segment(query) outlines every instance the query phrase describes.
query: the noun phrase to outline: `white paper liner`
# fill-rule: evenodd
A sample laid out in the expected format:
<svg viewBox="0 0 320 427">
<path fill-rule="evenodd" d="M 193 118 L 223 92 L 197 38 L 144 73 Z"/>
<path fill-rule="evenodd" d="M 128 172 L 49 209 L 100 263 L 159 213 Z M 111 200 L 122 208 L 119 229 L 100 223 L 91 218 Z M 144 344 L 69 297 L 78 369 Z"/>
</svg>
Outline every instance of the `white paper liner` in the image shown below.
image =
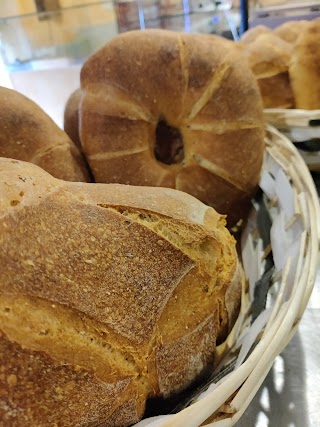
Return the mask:
<svg viewBox="0 0 320 427">
<path fill-rule="evenodd" d="M 270 123 L 272 123 L 276 128 L 283 127 L 287 126 L 291 128 L 295 127 L 298 129 L 310 128 L 310 120 L 320 120 L 320 110 L 312 110 L 290 109 L 265 109 L 264 112 L 265 119 Z"/>
<path fill-rule="evenodd" d="M 317 273 L 319 237 L 318 222 L 320 211 L 317 193 L 311 176 L 303 160 L 296 149 L 287 138 L 272 127 L 267 126 L 267 143 L 261 179 L 261 188 L 270 203 L 269 213 L 273 220 L 270 236 L 275 269 L 273 276 L 274 283 L 268 293 L 266 309 L 252 322 L 250 309 L 254 299 L 254 291 L 257 280 L 261 277 L 266 264 L 263 259 L 263 241 L 257 234 L 257 214 L 253 209 L 246 227 L 242 234 L 242 253 L 244 270 L 249 285 L 247 291 L 243 294 L 241 311 L 237 322 L 226 343 L 230 350 L 221 363 L 218 369 L 233 360 L 233 370 L 223 377 L 213 381 L 195 398 L 194 403 L 174 415 L 167 415 L 145 419 L 134 426 L 139 427 L 198 427 L 202 425 L 217 427 L 233 426 L 250 403 L 271 367 L 275 358 L 289 342 L 297 327 L 310 296 Z M 225 419 L 211 420 L 214 413 L 224 414 Z M 209 417 L 211 421 L 204 424 Z"/>
<path fill-rule="evenodd" d="M 299 143 L 316 139 L 320 139 L 320 110 L 310 110 L 288 109 L 264 109 L 264 115 L 265 121 L 275 127 L 286 136 L 294 143 Z M 319 150 L 310 152 L 298 146 L 301 155 L 307 164 L 310 170 L 315 171 L 320 171 L 320 140 L 319 142 Z"/>
</svg>

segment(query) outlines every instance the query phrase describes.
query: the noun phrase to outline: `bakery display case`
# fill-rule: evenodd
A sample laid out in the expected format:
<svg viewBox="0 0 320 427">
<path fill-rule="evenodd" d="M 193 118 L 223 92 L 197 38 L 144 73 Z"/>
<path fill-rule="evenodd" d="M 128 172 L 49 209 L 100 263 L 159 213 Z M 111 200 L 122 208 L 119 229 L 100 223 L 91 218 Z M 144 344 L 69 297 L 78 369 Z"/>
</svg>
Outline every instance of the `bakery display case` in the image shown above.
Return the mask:
<svg viewBox="0 0 320 427">
<path fill-rule="evenodd" d="M 79 5 L 34 12 L 32 8 L 22 15 L 0 16 L 0 50 L 2 60 L 14 88 L 30 98 L 44 108 L 50 116 L 59 126 L 63 125 L 63 108 L 69 96 L 79 85 L 79 71 L 86 58 L 118 33 L 138 29 L 158 28 L 195 33 L 213 33 L 227 36 L 232 39 L 238 37 L 239 17 L 238 9 L 233 7 L 233 1 L 191 0 L 109 0 L 103 1 L 84 2 Z M 51 82 L 52 90 L 48 92 L 47 81 Z M 22 2 L 23 6 L 29 2 Z"/>
<path fill-rule="evenodd" d="M 109 0 L 84 3 L 79 5 L 56 8 L 52 10 L 5 16 L 0 16 L 0 40 L 1 56 L 6 66 L 11 70 L 27 68 L 35 68 L 39 65 L 35 62 L 47 59 L 67 58 L 71 62 L 81 62 L 104 43 L 118 33 L 135 29 L 159 28 L 196 33 L 208 33 L 222 35 L 232 39 L 237 39 L 240 26 L 241 15 L 239 7 L 243 3 L 249 3 L 249 27 L 260 25 L 266 25 L 271 28 L 279 25 L 287 20 L 297 19 L 312 19 L 320 16 L 320 2 L 267 0 L 261 1 L 243 2 L 228 0 L 221 1 L 203 0 Z"/>
<path fill-rule="evenodd" d="M 320 17 L 320 1 L 296 0 L 287 1 L 273 0 L 257 0 L 252 4 L 250 8 L 249 27 L 251 28 L 258 25 L 265 25 L 271 28 L 274 28 L 282 24 L 287 21 L 296 20 L 311 20 Z"/>
<path fill-rule="evenodd" d="M 109 1 L 99 1 L 60 9 L 14 15 L 0 18 L 0 41 L 1 57 L 13 87 L 40 105 L 59 126 L 63 127 L 63 107 L 68 97 L 79 85 L 79 71 L 84 60 L 91 54 L 118 33 L 117 19 L 113 3 Z M 49 82 L 52 90 L 48 91 L 48 82 Z"/>
<path fill-rule="evenodd" d="M 21 15 L 16 15 L 5 17 L 0 17 L 1 57 L 9 70 L 34 69 L 41 68 L 39 61 L 57 59 L 63 59 L 71 63 L 81 62 L 95 50 L 119 32 L 113 3 L 109 1 L 101 1 L 42 12 L 34 12 Z"/>
<path fill-rule="evenodd" d="M 116 0 L 112 1 L 107 0 L 39 12 L 35 12 L 18 15 L 0 17 L 1 55 L 4 62 L 9 69 L 37 68 L 37 61 L 60 58 L 67 58 L 71 62 L 81 62 L 108 40 L 118 33 L 135 29 L 156 28 L 172 29 L 179 31 L 222 34 L 229 33 L 231 37 L 235 34 L 235 30 L 238 25 L 239 17 L 237 10 L 232 9 L 232 1 L 186 0 Z"/>
</svg>

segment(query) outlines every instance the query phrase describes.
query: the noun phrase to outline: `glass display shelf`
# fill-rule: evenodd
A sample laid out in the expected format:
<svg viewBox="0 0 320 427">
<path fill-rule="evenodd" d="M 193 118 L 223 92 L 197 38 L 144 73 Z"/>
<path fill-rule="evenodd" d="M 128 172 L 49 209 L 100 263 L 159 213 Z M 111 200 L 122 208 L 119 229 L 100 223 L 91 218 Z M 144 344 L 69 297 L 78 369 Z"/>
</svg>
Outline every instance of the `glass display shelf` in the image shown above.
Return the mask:
<svg viewBox="0 0 320 427">
<path fill-rule="evenodd" d="M 118 33 L 117 19 L 113 3 L 109 1 L 87 4 L 51 11 L 42 12 L 4 18 L 0 18 L 0 53 L 3 61 L 10 71 L 20 69 L 32 69 L 42 66 L 38 61 L 63 58 L 70 63 L 79 63 L 109 39 Z"/>
<path fill-rule="evenodd" d="M 158 28 L 197 33 L 215 33 L 233 38 L 237 37 L 238 14 L 231 7 L 232 2 L 219 2 L 207 0 L 109 0 L 55 10 L 10 17 L 0 19 L 0 56 L 14 88 L 40 105 L 58 125 L 62 128 L 64 106 L 69 96 L 80 84 L 80 70 L 84 61 L 95 51 L 120 32 L 136 29 Z"/>
<path fill-rule="evenodd" d="M 81 63 L 93 52 L 114 36 L 120 32 L 136 29 L 159 28 L 190 32 L 227 34 L 231 37 L 237 37 L 238 14 L 231 9 L 232 2 L 215 2 L 208 0 L 117 0 L 113 1 L 103 1 L 51 11 L 42 12 L 4 18 L 0 18 L 0 52 L 3 62 L 10 71 L 37 69 L 48 66 L 42 60 L 55 60 L 75 64 Z"/>
<path fill-rule="evenodd" d="M 265 25 L 271 28 L 274 28 L 290 20 L 311 20 L 320 17 L 320 1 L 312 1 L 292 0 L 290 1 L 262 0 L 256 2 L 255 7 L 250 8 L 250 12 L 249 27 L 253 27 L 259 25 Z"/>
</svg>

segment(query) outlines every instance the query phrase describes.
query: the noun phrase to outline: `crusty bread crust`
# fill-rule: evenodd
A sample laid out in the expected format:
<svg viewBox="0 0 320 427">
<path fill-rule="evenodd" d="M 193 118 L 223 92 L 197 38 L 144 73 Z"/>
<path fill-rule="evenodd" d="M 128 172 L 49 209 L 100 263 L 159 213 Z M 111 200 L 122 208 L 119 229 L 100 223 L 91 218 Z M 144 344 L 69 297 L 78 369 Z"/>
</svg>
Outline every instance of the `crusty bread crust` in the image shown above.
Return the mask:
<svg viewBox="0 0 320 427">
<path fill-rule="evenodd" d="M 57 178 L 72 181 L 88 181 L 88 175 L 84 161 L 78 149 L 68 137 L 37 104 L 21 94 L 13 90 L 2 87 L 0 87 L 0 157 L 4 157 L 17 159 L 34 163 L 42 168 Z"/>
<path fill-rule="evenodd" d="M 230 225 L 245 216 L 251 198 L 257 188 L 264 149 L 262 104 L 257 84 L 236 44 L 215 36 L 192 35 L 160 30 L 134 31 L 117 36 L 89 58 L 81 70 L 80 141 L 96 182 L 118 183 L 136 185 L 169 187 L 190 193 L 205 203 L 214 207 L 222 214 L 227 214 Z M 155 157 L 157 125 L 163 120 L 171 127 L 179 130 L 183 142 L 184 154 L 179 161 L 169 165 Z"/>
<path fill-rule="evenodd" d="M 241 287 L 241 275 L 233 238 L 226 229 L 224 217 L 191 196 L 171 189 L 66 182 L 55 179 L 35 165 L 11 159 L 0 159 L 0 324 L 1 336 L 0 417 L 9 425 L 17 427 L 58 425 L 63 418 L 63 426 L 128 426 L 142 417 L 147 397 L 169 396 L 186 388 L 202 375 L 214 361 L 216 341 L 221 342 L 231 328 L 239 310 Z"/>
</svg>

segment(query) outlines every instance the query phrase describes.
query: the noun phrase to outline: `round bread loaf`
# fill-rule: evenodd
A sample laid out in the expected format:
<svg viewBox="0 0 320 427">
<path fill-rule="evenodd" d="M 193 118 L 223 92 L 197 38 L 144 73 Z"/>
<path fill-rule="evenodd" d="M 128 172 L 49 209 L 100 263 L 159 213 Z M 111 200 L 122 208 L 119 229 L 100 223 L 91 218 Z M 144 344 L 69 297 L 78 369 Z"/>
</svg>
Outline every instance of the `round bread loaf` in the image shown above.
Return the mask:
<svg viewBox="0 0 320 427">
<path fill-rule="evenodd" d="M 202 377 L 215 362 L 215 346 L 224 340 L 234 323 L 239 311 L 242 276 L 233 238 L 225 227 L 225 218 L 190 195 L 170 189 L 66 182 L 54 178 L 35 165 L 9 159 L 0 159 L 0 319 L 0 383 L 1 397 L 0 414 L 3 425 L 19 427 L 47 427 L 51 425 L 127 427 L 140 419 L 144 411 L 146 399 L 157 396 L 168 397 L 183 390 Z"/>
<path fill-rule="evenodd" d="M 290 67 L 290 74 L 291 82 L 296 102 L 296 108 L 300 109 L 313 110 L 320 109 L 320 31 L 320 19 L 315 19 L 303 28 L 294 46 Z"/>
<path fill-rule="evenodd" d="M 0 87 L 0 157 L 14 158 L 36 164 L 57 178 L 72 181 L 87 181 L 89 177 L 85 162 L 79 150 L 69 138 L 51 119 L 37 104 L 21 94 L 13 90 L 2 87 Z"/>
<path fill-rule="evenodd" d="M 263 34 L 259 35 L 252 43 L 245 45 L 244 51 L 248 57 L 249 65 L 258 82 L 263 102 L 264 108 L 294 108 L 294 98 L 289 76 L 289 68 L 293 49 L 292 45 L 283 40 L 271 32 Z"/>
<path fill-rule="evenodd" d="M 264 148 L 262 103 L 256 81 L 236 44 L 215 36 L 192 35 L 160 30 L 131 31 L 117 36 L 89 58 L 81 69 L 81 82 L 82 98 L 80 110 L 80 138 L 82 147 L 96 182 L 169 187 L 187 192 L 214 208 L 220 213 L 228 215 L 227 219 L 229 226 L 246 216 L 250 200 L 256 190 L 259 178 Z"/>
</svg>

